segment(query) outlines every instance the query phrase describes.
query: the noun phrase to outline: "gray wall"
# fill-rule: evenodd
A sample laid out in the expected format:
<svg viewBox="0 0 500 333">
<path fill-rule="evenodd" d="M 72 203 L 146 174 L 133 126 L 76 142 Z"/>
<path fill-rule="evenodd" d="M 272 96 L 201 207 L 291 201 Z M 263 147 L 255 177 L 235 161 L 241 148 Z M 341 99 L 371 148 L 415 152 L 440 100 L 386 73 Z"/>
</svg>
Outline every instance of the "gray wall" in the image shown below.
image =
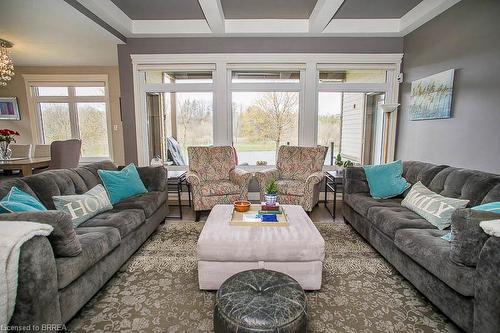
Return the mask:
<svg viewBox="0 0 500 333">
<path fill-rule="evenodd" d="M 121 101 L 123 124 L 125 155 L 126 162 L 137 162 L 137 154 L 135 132 L 135 124 L 132 69 L 130 54 L 160 54 L 193 53 L 329 53 L 401 53 L 403 49 L 403 38 L 312 38 L 306 37 L 288 38 L 284 37 L 274 38 L 230 37 L 212 37 L 196 38 L 150 38 L 128 39 L 126 45 L 118 45 L 118 55 L 122 97 Z"/>
<path fill-rule="evenodd" d="M 500 173 L 500 0 L 464 0 L 404 38 L 404 59 L 403 70 L 406 78 L 401 91 L 401 104 L 397 140 L 396 158 L 406 160 L 417 160 Z M 452 68 L 456 68 L 451 119 L 416 121 L 408 121 L 411 81 Z"/>
</svg>

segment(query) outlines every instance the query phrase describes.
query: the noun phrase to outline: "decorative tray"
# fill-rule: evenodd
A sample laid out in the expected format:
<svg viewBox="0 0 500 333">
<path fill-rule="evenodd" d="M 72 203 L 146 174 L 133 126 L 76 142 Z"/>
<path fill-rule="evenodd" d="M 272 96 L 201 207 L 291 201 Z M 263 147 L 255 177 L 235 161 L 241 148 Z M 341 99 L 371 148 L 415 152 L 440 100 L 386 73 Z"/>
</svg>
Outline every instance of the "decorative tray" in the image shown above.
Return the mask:
<svg viewBox="0 0 500 333">
<path fill-rule="evenodd" d="M 262 220 L 258 218 L 260 209 L 260 205 L 256 205 L 252 204 L 247 212 L 238 212 L 233 209 L 233 212 L 229 224 L 233 226 L 237 226 L 266 227 L 284 227 L 289 225 L 286 213 L 276 214 L 277 221 L 271 222 L 262 222 Z"/>
</svg>

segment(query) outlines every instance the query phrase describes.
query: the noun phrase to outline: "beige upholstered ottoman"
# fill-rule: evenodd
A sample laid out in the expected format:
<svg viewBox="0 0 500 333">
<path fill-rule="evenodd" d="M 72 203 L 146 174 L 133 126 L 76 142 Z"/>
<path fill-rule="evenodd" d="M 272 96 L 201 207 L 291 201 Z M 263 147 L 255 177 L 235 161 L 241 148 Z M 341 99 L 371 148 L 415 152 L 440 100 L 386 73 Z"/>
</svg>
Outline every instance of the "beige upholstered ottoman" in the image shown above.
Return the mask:
<svg viewBox="0 0 500 333">
<path fill-rule="evenodd" d="M 209 290 L 217 290 L 226 279 L 235 274 L 245 270 L 261 268 L 282 272 L 296 279 L 305 290 L 316 290 L 321 289 L 322 263 L 324 256 L 324 240 L 302 207 L 297 205 L 284 205 L 283 209 L 287 215 L 289 223 L 288 227 L 264 227 L 230 226 L 229 221 L 232 214 L 232 205 L 216 205 L 211 212 L 198 239 L 198 276 L 200 289 Z"/>
</svg>

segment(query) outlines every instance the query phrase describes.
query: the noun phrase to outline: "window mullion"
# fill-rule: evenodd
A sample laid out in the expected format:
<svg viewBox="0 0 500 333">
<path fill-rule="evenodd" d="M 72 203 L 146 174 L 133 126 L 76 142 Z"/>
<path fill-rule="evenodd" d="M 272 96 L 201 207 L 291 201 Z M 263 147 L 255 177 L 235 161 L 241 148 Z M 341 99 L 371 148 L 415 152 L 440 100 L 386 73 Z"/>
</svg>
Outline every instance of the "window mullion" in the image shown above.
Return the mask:
<svg viewBox="0 0 500 333">
<path fill-rule="evenodd" d="M 69 88 L 68 86 L 69 96 L 69 100 L 68 105 L 69 103 L 70 120 L 71 132 L 72 138 L 79 139 L 80 139 L 79 124 L 78 119 L 77 104 L 77 100 L 75 94 L 75 88 L 71 86 Z"/>
</svg>

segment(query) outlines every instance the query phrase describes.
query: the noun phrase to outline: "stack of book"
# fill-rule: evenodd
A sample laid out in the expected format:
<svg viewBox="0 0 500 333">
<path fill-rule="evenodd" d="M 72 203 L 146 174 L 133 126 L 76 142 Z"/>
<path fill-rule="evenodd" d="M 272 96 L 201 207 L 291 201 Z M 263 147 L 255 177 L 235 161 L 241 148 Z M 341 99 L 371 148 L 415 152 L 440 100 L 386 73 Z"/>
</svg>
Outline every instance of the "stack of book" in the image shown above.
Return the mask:
<svg viewBox="0 0 500 333">
<path fill-rule="evenodd" d="M 261 209 L 259 210 L 259 214 L 262 215 L 271 215 L 282 214 L 283 212 L 280 206 L 279 207 L 279 203 L 269 204 L 262 202 L 261 205 Z"/>
</svg>

